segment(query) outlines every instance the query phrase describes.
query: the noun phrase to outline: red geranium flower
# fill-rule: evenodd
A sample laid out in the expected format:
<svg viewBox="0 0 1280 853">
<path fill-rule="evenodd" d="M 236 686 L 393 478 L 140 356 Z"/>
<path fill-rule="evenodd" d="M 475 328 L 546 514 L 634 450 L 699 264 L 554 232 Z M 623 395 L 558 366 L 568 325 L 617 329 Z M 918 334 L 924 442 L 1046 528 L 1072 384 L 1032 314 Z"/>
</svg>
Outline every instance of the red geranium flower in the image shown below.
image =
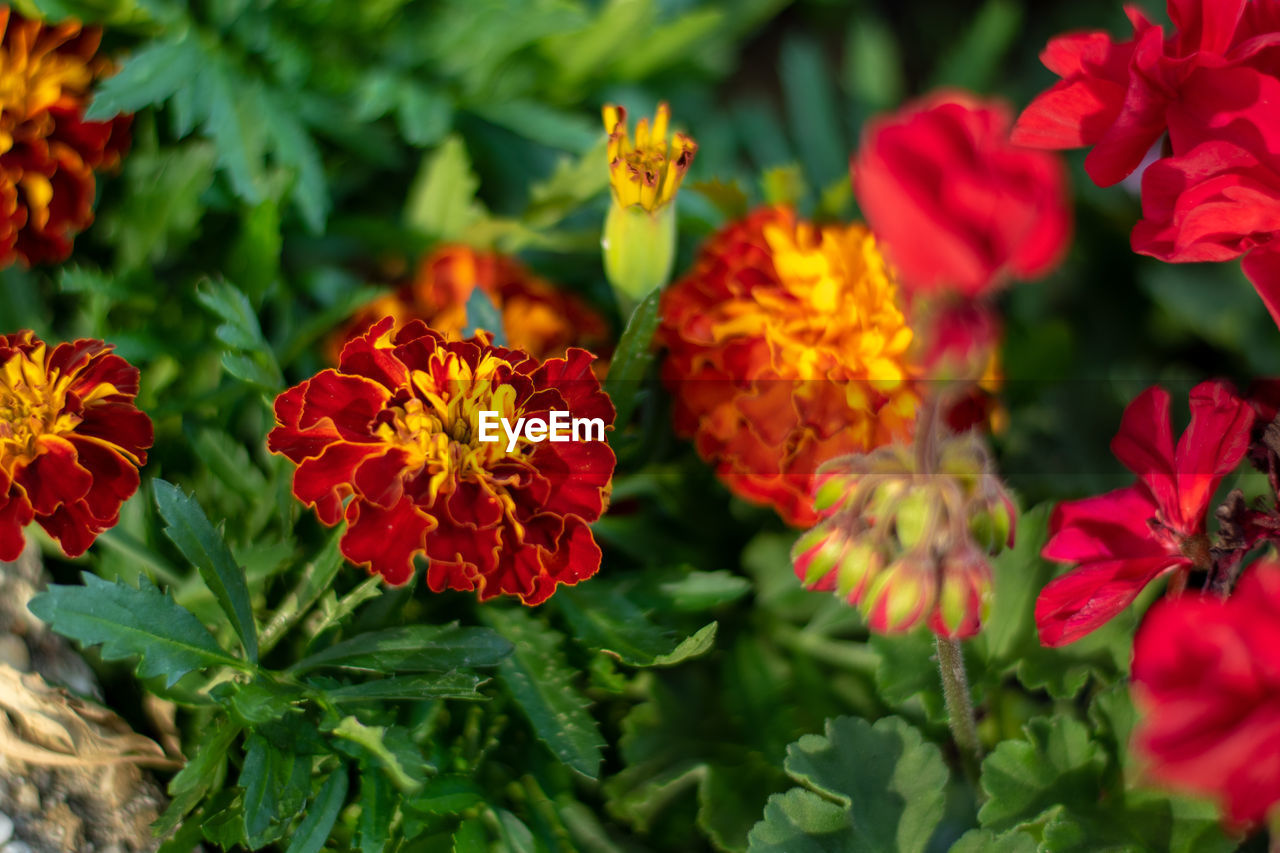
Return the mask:
<svg viewBox="0 0 1280 853">
<path fill-rule="evenodd" d="M 361 308 L 329 342 L 329 362 L 336 364 L 346 342 L 363 334 L 370 325 L 385 316 L 394 316 L 397 327 L 417 318 L 450 340 L 461 339 L 467 326 L 466 305 L 474 289 L 479 288 L 499 310 L 508 345 L 540 359 L 563 356 L 569 346 L 580 346 L 598 354 L 609 341 L 609 328 L 603 317 L 578 296 L 561 290 L 531 272 L 515 258 L 499 253 L 479 250 L 463 245 L 444 245 L 421 258 L 410 281 Z"/>
<path fill-rule="evenodd" d="M 520 417 L 550 423 L 553 410 L 611 425 L 615 411 L 591 370 L 592 355 L 578 348 L 541 363 L 522 352 L 489 344 L 485 338 L 449 342 L 417 320 L 396 331 L 389 316 L 346 345 L 338 368 L 326 370 L 279 395 L 274 405 L 278 424 L 268 437 L 268 447 L 298 463 L 292 491 L 327 525 L 349 522 L 340 544 L 343 555 L 397 586 L 412 578 L 414 555 L 425 554 L 430 589 L 477 590 L 482 601 L 507 593 L 530 605 L 544 601 L 560 583 L 575 584 L 597 572 L 602 555 L 587 525 L 602 515 L 616 459 L 605 440 L 517 441 L 511 451 L 501 428 L 496 442 L 482 441 L 480 412 L 495 412 L 514 426 Z"/>
<path fill-rule="evenodd" d="M 1280 799 L 1280 663 L 1274 651 L 1280 647 L 1280 565 L 1270 559 L 1248 569 L 1230 598 L 1188 597 L 1158 602 L 1149 612 L 1135 639 L 1132 674 L 1136 704 L 1143 713 L 1135 732 L 1136 745 L 1148 759 L 1150 776 L 1178 788 L 1217 799 L 1230 822 L 1240 828 L 1263 821 Z"/>
<path fill-rule="evenodd" d="M 1236 467 L 1248 449 L 1255 412 L 1223 383 L 1205 382 L 1192 389 L 1190 396 L 1191 422 L 1174 449 L 1167 392 L 1156 386 L 1145 391 L 1128 406 L 1111 450 L 1138 478 L 1136 484 L 1099 496 L 1059 504 L 1050 522 L 1050 537 L 1042 552 L 1045 558 L 1080 566 L 1048 584 L 1037 599 L 1036 620 L 1042 644 L 1052 647 L 1069 643 L 1095 630 L 1126 607 L 1149 582 L 1170 571 L 1189 572 L 1192 567 L 1207 568 L 1209 553 L 1206 517 L 1210 501 L 1222 478 Z"/>
<path fill-rule="evenodd" d="M 1168 0 L 1168 11 L 1175 30 L 1169 37 L 1134 7 L 1126 7 L 1134 32 L 1132 40 L 1115 43 L 1107 33 L 1098 31 L 1063 35 L 1052 40 L 1040 57 L 1047 67 L 1064 79 L 1034 100 L 1018 119 L 1012 138 L 1020 144 L 1053 149 L 1095 146 L 1086 159 L 1086 170 L 1099 186 L 1114 185 L 1136 169 L 1154 144 L 1168 130 L 1174 154 L 1183 154 L 1205 138 L 1207 130 L 1230 126 L 1235 111 L 1265 105 L 1258 88 L 1269 72 L 1260 67 L 1277 44 L 1280 16 L 1276 3 L 1241 0 Z"/>
<path fill-rule="evenodd" d="M 105 122 L 82 120 L 92 83 L 110 70 L 110 62 L 95 57 L 101 33 L 71 20 L 51 27 L 23 17 L 0 5 L 0 241 L 0 265 L 9 265 L 15 258 L 27 264 L 63 260 L 71 252 L 71 236 L 92 223 L 95 182 L 93 171 L 115 165 L 128 145 L 131 116 L 122 115 Z"/>
<path fill-rule="evenodd" d="M 120 506 L 139 486 L 138 467 L 144 464 L 154 436 L 150 419 L 134 406 L 140 373 L 100 340 L 83 340 L 58 345 L 51 350 L 28 330 L 14 335 L 0 335 L 0 560 L 16 560 L 24 546 L 23 528 L 35 519 L 72 557 L 82 554 L 100 533 L 116 524 Z"/>
<path fill-rule="evenodd" d="M 1002 102 L 979 100 L 964 93 L 944 92 L 923 99 L 894 114 L 871 121 L 852 167 L 856 194 L 869 223 L 901 275 L 904 286 L 917 290 L 953 288 L 972 297 L 998 286 L 1011 277 L 1027 280 L 1044 275 L 1060 262 L 1069 243 L 1071 224 L 1064 167 L 1056 157 L 1009 143 L 1010 112 Z"/>
</svg>

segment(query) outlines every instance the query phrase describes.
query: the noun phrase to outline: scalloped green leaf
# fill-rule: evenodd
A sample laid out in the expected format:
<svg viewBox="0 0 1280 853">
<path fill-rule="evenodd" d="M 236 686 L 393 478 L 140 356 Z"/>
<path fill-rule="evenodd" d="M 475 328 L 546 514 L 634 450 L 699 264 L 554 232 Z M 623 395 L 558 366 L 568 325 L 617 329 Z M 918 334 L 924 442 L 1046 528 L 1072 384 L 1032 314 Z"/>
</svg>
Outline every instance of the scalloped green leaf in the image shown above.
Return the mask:
<svg viewBox="0 0 1280 853">
<path fill-rule="evenodd" d="M 918 731 L 900 718 L 889 717 L 872 724 L 857 717 L 840 717 L 827 721 L 824 735 L 807 735 L 788 746 L 785 771 L 804 786 L 770 798 L 761 821 L 752 829 L 748 841 L 750 853 L 821 853 L 826 850 L 865 853 L 922 853 L 943 816 L 949 772 L 937 746 L 924 740 Z"/>
<path fill-rule="evenodd" d="M 171 686 L 188 673 L 207 667 L 230 666 L 243 668 L 246 664 L 227 653 L 197 618 L 144 577 L 139 577 L 139 588 L 103 580 L 92 574 L 83 573 L 84 586 L 52 585 L 29 601 L 30 611 L 60 634 L 87 646 L 102 645 L 102 659 L 113 660 L 138 657 L 136 672 L 141 679 L 164 675 L 166 687 Z"/>
</svg>

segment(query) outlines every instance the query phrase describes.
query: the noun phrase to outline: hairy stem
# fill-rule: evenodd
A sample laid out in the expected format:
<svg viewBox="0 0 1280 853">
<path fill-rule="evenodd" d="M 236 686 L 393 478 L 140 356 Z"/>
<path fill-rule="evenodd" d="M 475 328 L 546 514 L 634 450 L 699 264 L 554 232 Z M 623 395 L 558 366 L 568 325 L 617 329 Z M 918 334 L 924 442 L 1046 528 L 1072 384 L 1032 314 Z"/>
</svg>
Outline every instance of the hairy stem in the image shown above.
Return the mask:
<svg viewBox="0 0 1280 853">
<path fill-rule="evenodd" d="M 973 705 L 971 699 L 961 646 L 958 640 L 935 636 L 937 657 L 950 728 L 954 739 L 967 763 L 971 761 L 975 764 L 981 759 L 981 745 L 978 737 Z"/>
<path fill-rule="evenodd" d="M 963 757 L 966 773 L 975 779 L 977 764 L 981 758 L 981 747 L 977 733 L 976 721 L 961 646 L 958 640 L 935 636 L 937 657 L 950 729 Z M 939 394 L 930 394 L 922 402 L 919 410 L 915 438 L 916 475 L 928 477 L 936 473 L 938 464 L 937 451 L 939 416 L 942 402 Z"/>
</svg>

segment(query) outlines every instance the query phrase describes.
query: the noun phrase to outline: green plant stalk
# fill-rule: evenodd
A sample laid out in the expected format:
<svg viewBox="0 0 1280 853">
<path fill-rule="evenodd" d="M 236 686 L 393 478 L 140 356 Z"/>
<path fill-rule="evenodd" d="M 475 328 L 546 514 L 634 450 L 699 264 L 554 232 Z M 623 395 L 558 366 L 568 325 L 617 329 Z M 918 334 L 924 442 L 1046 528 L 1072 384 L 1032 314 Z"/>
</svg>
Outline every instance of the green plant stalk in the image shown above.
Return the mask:
<svg viewBox="0 0 1280 853">
<path fill-rule="evenodd" d="M 975 767 L 981 759 L 981 749 L 963 656 L 962 648 L 958 640 L 935 635 L 936 652 L 950 730 L 964 760 L 966 772 L 976 778 Z M 939 394 L 931 394 L 922 401 L 918 416 L 915 440 L 917 476 L 934 477 L 937 467 L 937 437 L 942 400 Z"/>
</svg>

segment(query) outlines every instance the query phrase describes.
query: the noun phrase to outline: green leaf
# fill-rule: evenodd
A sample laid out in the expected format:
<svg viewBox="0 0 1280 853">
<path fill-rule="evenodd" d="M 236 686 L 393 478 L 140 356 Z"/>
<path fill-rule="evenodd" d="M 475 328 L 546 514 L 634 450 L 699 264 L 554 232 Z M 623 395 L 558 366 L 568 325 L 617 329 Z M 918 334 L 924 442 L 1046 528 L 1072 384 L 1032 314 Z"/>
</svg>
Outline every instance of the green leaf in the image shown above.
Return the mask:
<svg viewBox="0 0 1280 853">
<path fill-rule="evenodd" d="M 573 627 L 576 639 L 594 650 L 607 652 L 631 667 L 671 666 L 705 653 L 713 647 L 718 625 L 713 621 L 684 639 L 677 639 L 671 631 L 661 629 L 650 621 L 642 610 L 617 589 L 597 581 L 590 584 L 562 590 L 556 597 L 556 602 Z"/>
<path fill-rule="evenodd" d="M 982 764 L 981 785 L 989 798 L 978 812 L 982 827 L 1001 831 L 1033 823 L 1046 810 L 1062 804 L 1069 808 L 1076 804 L 1090 805 L 1097 800 L 1106 758 L 1099 746 L 1091 740 L 1088 729 L 1077 720 L 1064 716 L 1033 719 L 1025 726 L 1027 740 L 1009 740 L 999 743 Z"/>
<path fill-rule="evenodd" d="M 232 375 L 274 392 L 285 384 L 274 354 L 262 334 L 256 314 L 244 293 L 230 283 L 206 279 L 196 287 L 196 297 L 201 305 L 225 321 L 215 329 L 215 336 L 232 351 L 223 354 L 222 363 Z"/>
<path fill-rule="evenodd" d="M 895 853 L 922 853 L 942 817 L 949 772 L 937 747 L 923 740 L 918 731 L 899 718 L 883 718 L 873 725 L 859 718 L 841 717 L 827 721 L 825 735 L 807 735 L 788 747 L 785 768 L 790 776 L 807 787 L 769 798 L 764 819 L 751 830 L 748 849 L 754 853 L 802 853 L 837 850 Z"/>
<path fill-rule="evenodd" d="M 489 853 L 490 849 L 488 839 L 483 820 L 477 817 L 463 820 L 453 834 L 452 843 L 453 853 Z"/>
<path fill-rule="evenodd" d="M 863 14 L 854 17 L 846 40 L 842 82 L 846 91 L 869 113 L 885 110 L 900 102 L 906 89 L 899 46 L 893 30 L 878 16 Z"/>
<path fill-rule="evenodd" d="M 628 423 L 635 405 L 637 392 L 655 356 L 652 341 L 660 320 L 660 287 L 644 298 L 634 310 L 620 339 L 611 362 L 605 384 L 605 390 L 614 404 L 616 412 L 615 424 L 620 428 Z"/>
<path fill-rule="evenodd" d="M 285 94 L 276 90 L 262 90 L 263 126 L 267 145 L 274 155 L 275 163 L 292 172 L 293 180 L 290 196 L 310 231 L 317 234 L 322 232 L 330 210 L 329 192 L 320 153 L 311 135 L 297 118 L 297 108 Z"/>
<path fill-rule="evenodd" d="M 204 210 L 199 197 L 211 186 L 216 153 L 213 146 L 206 141 L 195 141 L 184 144 L 164 147 L 158 151 L 136 150 L 125 160 L 124 181 L 128 188 L 121 203 L 102 217 L 100 231 L 115 246 L 117 267 L 126 270 L 134 270 L 159 261 L 167 255 L 177 254 L 196 234 Z"/>
<path fill-rule="evenodd" d="M 602 125 L 586 119 L 578 113 L 562 111 L 533 100 L 517 100 L 478 107 L 477 112 L 487 120 L 506 128 L 523 137 L 553 148 L 580 154 L 590 151 L 604 134 Z M 605 161 L 601 160 L 599 166 L 603 169 Z"/>
<path fill-rule="evenodd" d="M 316 796 L 305 813 L 303 820 L 294 833 L 286 853 L 320 853 L 326 842 L 344 804 L 348 787 L 348 774 L 346 766 L 342 765 L 332 772 L 325 780 Z"/>
<path fill-rule="evenodd" d="M 263 627 L 260 637 L 260 650 L 264 654 L 276 645 L 288 630 L 300 620 L 331 586 L 333 580 L 346 561 L 339 548 L 342 531 L 331 535 L 323 550 L 306 566 L 296 587 L 287 594 L 275 608 L 271 617 Z"/>
<path fill-rule="evenodd" d="M 165 686 L 170 687 L 189 672 L 206 667 L 225 666 L 244 668 L 245 664 L 224 651 L 209 632 L 195 617 L 142 577 L 138 589 L 119 583 L 108 582 L 85 572 L 83 586 L 52 585 L 31 599 L 28 608 L 57 632 L 86 646 L 102 644 L 102 659 L 109 660 L 138 657 L 137 674 L 142 679 L 165 675 Z"/>
<path fill-rule="evenodd" d="M 473 673 L 463 672 L 447 672 L 438 674 L 392 677 L 326 690 L 326 694 L 331 701 L 342 703 L 382 700 L 421 700 L 437 698 L 484 699 L 477 689 L 489 680 Z"/>
<path fill-rule="evenodd" d="M 256 848 L 266 841 L 266 836 L 277 810 L 277 787 L 280 782 L 273 772 L 277 763 L 273 754 L 273 749 L 261 735 L 253 734 L 246 739 L 245 756 L 237 786 L 244 788 L 243 804 L 244 836 L 251 846 Z"/>
<path fill-rule="evenodd" d="M 439 240 L 455 239 L 482 215 L 475 195 L 479 182 L 472 170 L 469 156 L 462 138 L 455 134 L 450 136 L 433 152 L 426 156 L 409 192 L 404 219 L 407 226 Z"/>
<path fill-rule="evenodd" d="M 1022 29 L 1022 6 L 1013 0 L 987 0 L 964 34 L 951 42 L 952 46 L 939 64 L 934 76 L 934 86 L 957 87 L 979 92 L 986 91 L 994 80 L 1004 57 Z"/>
<path fill-rule="evenodd" d="M 396 105 L 396 117 L 397 125 L 405 139 L 415 146 L 426 147 L 438 144 L 448 132 L 454 120 L 453 103 L 444 94 L 404 81 L 398 88 L 398 101 Z"/>
<path fill-rule="evenodd" d="M 750 580 L 725 570 L 709 572 L 692 570 L 682 574 L 678 579 L 660 582 L 657 587 L 660 594 L 669 599 L 675 609 L 688 612 L 697 612 L 711 609 L 738 600 L 751 591 Z"/>
<path fill-rule="evenodd" d="M 458 814 L 484 802 L 484 794 L 482 789 L 468 777 L 459 775 L 441 775 L 432 778 L 421 791 L 406 800 L 406 806 L 414 811 L 434 815 Z"/>
<path fill-rule="evenodd" d="M 522 710 L 537 735 L 564 764 L 590 778 L 597 778 L 603 757 L 601 750 L 604 744 L 595 721 L 587 710 L 588 702 L 572 684 L 577 672 L 569 666 L 561 649 L 562 636 L 524 610 L 491 608 L 483 609 L 480 615 L 484 621 L 510 641 L 515 651 L 498 666 L 498 679 Z"/>
<path fill-rule="evenodd" d="M 779 61 L 779 72 L 784 93 L 788 123 L 805 167 L 805 173 L 813 184 L 823 187 L 846 174 L 848 149 L 840 122 L 836 96 L 831 83 L 832 74 L 818 44 L 806 37 L 792 35 L 783 40 Z"/>
<path fill-rule="evenodd" d="M 263 156 L 265 145 L 263 133 L 261 88 L 243 79 L 229 64 L 223 54 L 204 51 L 201 70 L 194 84 L 195 98 L 203 115 L 203 130 L 213 141 L 219 156 L 219 167 L 226 175 L 235 194 L 248 203 L 255 204 L 263 200 Z"/>
<path fill-rule="evenodd" d="M 512 645 L 492 630 L 472 627 L 460 628 L 455 622 L 444 626 L 412 625 L 365 633 L 334 645 L 306 658 L 294 665 L 293 671 L 302 672 L 324 666 L 381 672 L 445 672 L 459 668 L 496 666 L 512 653 Z"/>
<path fill-rule="evenodd" d="M 189 31 L 177 39 L 154 41 L 130 56 L 117 73 L 107 78 L 98 88 L 85 116 L 87 121 L 101 121 L 122 113 L 135 113 L 148 106 L 161 103 L 183 88 L 191 84 L 201 69 L 202 52 Z"/>
<path fill-rule="evenodd" d="M 223 771 L 230 746 L 241 730 L 241 726 L 225 716 L 220 716 L 211 734 L 205 736 L 194 754 L 169 782 L 167 790 L 171 799 L 168 807 L 152 826 L 158 835 L 166 835 L 173 830 L 187 813 L 202 801 L 210 789 L 218 780 Z"/>
<path fill-rule="evenodd" d="M 383 853 L 389 839 L 394 809 L 394 798 L 387 777 L 380 773 L 362 772 L 360 788 L 359 847 L 362 853 Z"/>
<path fill-rule="evenodd" d="M 424 764 L 421 754 L 403 729 L 392 726 L 366 726 L 353 716 L 346 716 L 331 730 L 334 735 L 356 746 L 355 753 L 361 757 L 362 762 L 372 759 L 376 761 L 390 781 L 401 791 L 411 793 L 421 789 L 424 779 Z"/>
<path fill-rule="evenodd" d="M 968 832 L 951 847 L 949 853 L 1037 853 L 1038 847 L 1035 838 L 1020 831 L 1015 831 L 1000 835 L 988 830 L 975 829 Z"/>
<path fill-rule="evenodd" d="M 214 528 L 195 499 L 185 494 L 178 487 L 157 478 L 152 485 L 157 507 L 166 524 L 164 533 L 196 568 L 207 586 L 213 593 L 235 629 L 250 662 L 256 664 L 259 656 L 256 627 L 244 574 L 222 537 Z"/>
<path fill-rule="evenodd" d="M 463 337 L 469 337 L 482 330 L 491 333 L 493 343 L 500 346 L 506 346 L 507 342 L 501 313 L 488 295 L 479 287 L 474 287 L 466 302 L 466 327 L 463 332 Z"/>
</svg>

